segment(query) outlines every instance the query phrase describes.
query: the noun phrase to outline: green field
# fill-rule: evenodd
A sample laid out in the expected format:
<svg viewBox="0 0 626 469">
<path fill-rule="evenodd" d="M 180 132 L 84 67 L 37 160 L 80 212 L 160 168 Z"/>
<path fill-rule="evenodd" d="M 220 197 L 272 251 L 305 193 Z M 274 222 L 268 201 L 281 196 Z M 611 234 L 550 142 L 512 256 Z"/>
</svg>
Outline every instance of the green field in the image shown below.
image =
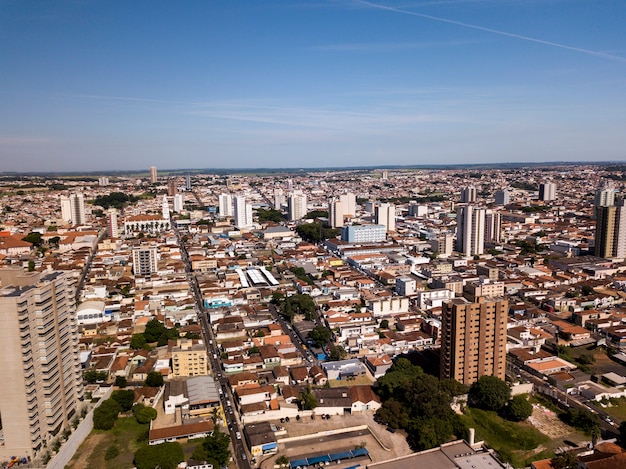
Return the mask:
<svg viewBox="0 0 626 469">
<path fill-rule="evenodd" d="M 66 467 L 70 469 L 86 468 L 101 469 L 116 469 L 133 467 L 133 457 L 136 450 L 142 445 L 147 445 L 148 424 L 138 424 L 134 417 L 124 417 L 117 420 L 113 429 L 109 431 L 93 430 L 80 447 L 74 457 Z M 108 449 L 113 446 L 117 447 L 119 454 L 113 458 L 105 461 L 105 455 Z"/>
<path fill-rule="evenodd" d="M 527 423 L 516 423 L 508 421 L 498 416 L 495 412 L 482 410 L 469 407 L 461 418 L 468 428 L 475 428 L 477 441 L 484 440 L 492 448 L 497 451 L 503 461 L 511 463 L 515 467 L 526 467 L 528 461 L 551 457 L 554 453 L 548 449 L 537 452 L 537 448 L 550 442 L 549 438 Z"/>
</svg>

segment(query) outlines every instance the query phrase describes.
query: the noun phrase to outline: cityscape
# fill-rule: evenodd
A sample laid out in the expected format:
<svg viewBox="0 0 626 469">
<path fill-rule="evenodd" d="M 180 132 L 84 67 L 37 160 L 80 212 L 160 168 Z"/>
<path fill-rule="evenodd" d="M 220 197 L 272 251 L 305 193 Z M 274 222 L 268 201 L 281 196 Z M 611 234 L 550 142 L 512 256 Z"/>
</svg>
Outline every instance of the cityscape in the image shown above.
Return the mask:
<svg viewBox="0 0 626 469">
<path fill-rule="evenodd" d="M 4 383 L 0 388 L 0 464 L 4 467 L 92 468 L 119 467 L 256 468 L 333 466 L 390 469 L 438 464 L 442 467 L 619 468 L 624 463 L 626 430 L 626 280 L 626 235 L 623 192 L 626 166 L 605 164 L 492 167 L 305 170 L 262 173 L 160 170 L 155 166 L 127 175 L 1 175 L 0 294 L 4 359 L 0 363 Z"/>
<path fill-rule="evenodd" d="M 611 0 L 290 0 L 184 1 L 0 0 L 0 300 L 0 469 L 533 469 L 626 469 L 626 27 L 626 2 Z"/>
</svg>

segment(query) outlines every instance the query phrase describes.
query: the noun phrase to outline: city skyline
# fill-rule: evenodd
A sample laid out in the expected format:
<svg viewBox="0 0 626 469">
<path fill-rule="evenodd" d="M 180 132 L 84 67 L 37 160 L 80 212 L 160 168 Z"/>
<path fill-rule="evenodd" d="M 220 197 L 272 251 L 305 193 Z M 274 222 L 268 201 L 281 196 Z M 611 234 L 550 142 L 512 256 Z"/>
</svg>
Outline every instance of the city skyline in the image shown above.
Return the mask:
<svg viewBox="0 0 626 469">
<path fill-rule="evenodd" d="M 310 3 L 192 2 L 182 8 L 165 2 L 116 4 L 92 2 L 4 2 L 0 7 L 0 65 L 3 70 L 0 149 L 3 171 L 88 171 L 180 168 L 331 167 L 561 161 L 623 161 L 626 48 L 626 34 L 621 25 L 626 5 L 612 1 L 587 2 L 572 0 L 537 2 L 467 0 L 412 2 L 331 1 Z"/>
</svg>

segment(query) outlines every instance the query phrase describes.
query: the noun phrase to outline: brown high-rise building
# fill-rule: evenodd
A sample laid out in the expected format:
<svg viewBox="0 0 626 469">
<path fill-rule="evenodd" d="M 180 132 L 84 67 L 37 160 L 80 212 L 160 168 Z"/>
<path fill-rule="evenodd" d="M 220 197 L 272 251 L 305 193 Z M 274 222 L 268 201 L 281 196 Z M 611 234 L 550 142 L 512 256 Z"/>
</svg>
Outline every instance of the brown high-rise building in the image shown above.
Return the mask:
<svg viewBox="0 0 626 469">
<path fill-rule="evenodd" d="M 626 209 L 623 204 L 622 200 L 618 206 L 596 206 L 596 215 L 595 252 L 596 256 L 606 258 L 622 258 L 626 257 Z"/>
<path fill-rule="evenodd" d="M 479 298 L 480 302 L 473 303 L 463 298 L 456 298 L 443 303 L 441 341 L 441 379 L 451 378 L 467 385 L 471 385 L 484 375 L 492 375 L 504 380 L 506 365 L 506 352 L 508 301 L 500 298 Z"/>
</svg>

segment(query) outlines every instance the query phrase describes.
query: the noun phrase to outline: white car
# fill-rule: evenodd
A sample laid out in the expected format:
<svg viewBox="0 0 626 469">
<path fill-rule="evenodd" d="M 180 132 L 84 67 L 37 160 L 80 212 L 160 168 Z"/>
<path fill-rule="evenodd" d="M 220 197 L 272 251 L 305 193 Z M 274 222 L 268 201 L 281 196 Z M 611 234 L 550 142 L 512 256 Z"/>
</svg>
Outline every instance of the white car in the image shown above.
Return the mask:
<svg viewBox="0 0 626 469">
<path fill-rule="evenodd" d="M 241 436 L 240 432 L 236 432 L 236 438 L 239 440 L 241 440 Z"/>
</svg>

